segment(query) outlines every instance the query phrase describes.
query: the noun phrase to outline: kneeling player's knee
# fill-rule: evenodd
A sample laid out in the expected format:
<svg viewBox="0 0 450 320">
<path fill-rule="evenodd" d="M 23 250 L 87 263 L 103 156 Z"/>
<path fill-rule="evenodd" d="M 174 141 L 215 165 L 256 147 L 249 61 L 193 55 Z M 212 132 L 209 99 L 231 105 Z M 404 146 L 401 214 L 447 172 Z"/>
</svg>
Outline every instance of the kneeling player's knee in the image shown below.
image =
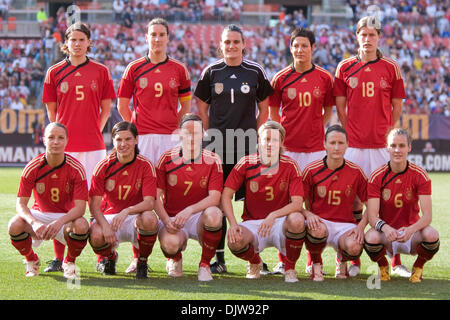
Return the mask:
<svg viewBox="0 0 450 320">
<path fill-rule="evenodd" d="M 366 242 L 373 244 L 380 243 L 381 243 L 381 236 L 380 232 L 376 231 L 375 229 L 371 228 L 365 235 L 364 237 Z"/>
<path fill-rule="evenodd" d="M 158 225 L 158 221 L 155 215 L 150 211 L 145 211 L 138 216 L 136 220 L 136 226 L 140 229 L 148 231 L 153 231 L 157 229 Z"/>
<path fill-rule="evenodd" d="M 169 235 L 165 237 L 164 238 L 160 243 L 162 251 L 170 255 L 174 255 L 175 254 L 181 249 L 181 245 L 180 240 L 177 236 L 173 235 Z"/>
<path fill-rule="evenodd" d="M 308 229 L 308 234 L 315 238 L 324 238 L 328 237 L 328 231 L 324 223 L 319 223 L 317 228 L 314 230 Z"/>
<path fill-rule="evenodd" d="M 204 225 L 209 227 L 212 228 L 220 228 L 222 225 L 222 221 L 223 215 L 221 210 L 217 207 L 213 206 L 214 207 L 209 207 L 205 209 L 202 215 L 203 223 Z"/>
<path fill-rule="evenodd" d="M 438 240 L 439 238 L 439 234 L 437 230 L 430 226 L 427 226 L 421 231 L 423 239 L 423 241 L 428 242 L 434 242 Z"/>
<path fill-rule="evenodd" d="M 300 233 L 304 231 L 305 229 L 305 220 L 303 215 L 302 214 L 298 212 L 294 212 L 287 216 L 286 221 L 286 225 L 288 230 L 293 233 Z"/>
<path fill-rule="evenodd" d="M 10 219 L 10 220 L 8 224 L 8 231 L 10 235 L 16 235 L 23 232 L 24 230 L 25 225 L 25 221 L 17 215 Z"/>
<path fill-rule="evenodd" d="M 91 226 L 89 234 L 89 241 L 92 246 L 97 247 L 103 244 L 104 243 L 104 239 L 103 235 L 102 230 L 99 224 L 95 223 Z"/>
<path fill-rule="evenodd" d="M 77 234 L 86 234 L 89 230 L 89 224 L 87 220 L 85 218 L 81 217 L 80 217 L 73 222 L 73 229 L 72 231 Z"/>
<path fill-rule="evenodd" d="M 359 243 L 354 240 L 349 240 L 351 241 L 347 241 L 346 244 L 345 250 L 349 256 L 358 256 L 362 253 L 363 247 L 363 245 Z"/>
</svg>

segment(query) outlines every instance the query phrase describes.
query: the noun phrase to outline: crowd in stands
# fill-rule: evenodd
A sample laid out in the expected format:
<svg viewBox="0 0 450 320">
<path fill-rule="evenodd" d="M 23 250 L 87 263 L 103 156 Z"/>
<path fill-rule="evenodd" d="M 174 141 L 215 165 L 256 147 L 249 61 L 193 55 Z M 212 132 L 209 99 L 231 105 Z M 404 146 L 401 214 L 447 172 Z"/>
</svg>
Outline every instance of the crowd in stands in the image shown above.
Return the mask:
<svg viewBox="0 0 450 320">
<path fill-rule="evenodd" d="M 450 117 L 449 73 L 450 21 L 450 8 L 444 7 L 440 1 L 428 0 L 397 0 L 393 1 L 381 0 L 379 6 L 383 29 L 380 46 L 383 54 L 397 61 L 402 70 L 407 96 L 404 105 L 404 112 L 415 114 L 443 114 Z M 334 74 L 337 64 L 342 60 L 357 53 L 354 25 L 342 26 L 313 23 L 309 25 L 302 10 L 287 14 L 282 14 L 276 26 L 244 26 L 244 35 L 246 39 L 246 57 L 263 65 L 270 79 L 277 72 L 290 63 L 289 36 L 292 29 L 299 26 L 311 28 L 316 35 L 314 62 Z M 62 9 L 55 19 L 51 18 L 41 24 L 43 35 L 42 40 L 12 41 L 0 40 L 0 107 L 30 108 L 42 108 L 40 97 L 43 78 L 48 67 L 63 58 L 59 50 L 59 44 L 67 27 L 67 22 Z M 119 22 L 114 25 L 105 25 L 93 24 L 91 28 L 94 47 L 91 56 L 109 67 L 116 87 L 128 63 L 146 54 L 148 46 L 145 42 L 145 22 L 154 16 L 146 16 L 145 9 L 165 2 L 168 6 L 175 4 L 188 5 L 192 3 L 203 4 L 209 1 L 189 1 L 149 0 L 147 1 L 125 1 L 124 8 L 132 8 L 133 24 L 131 28 Z M 194 89 L 203 68 L 218 58 L 217 47 L 222 26 L 184 23 L 176 19 L 171 24 L 171 39 L 168 50 L 169 55 L 187 64 L 192 80 L 192 89 Z M 365 14 L 371 1 L 358 1 L 355 8 L 356 20 Z M 213 33 L 210 37 L 199 37 L 204 28 Z M 144 8 L 144 15 L 137 19 L 140 6 Z M 353 1 L 347 1 L 351 6 Z"/>
</svg>

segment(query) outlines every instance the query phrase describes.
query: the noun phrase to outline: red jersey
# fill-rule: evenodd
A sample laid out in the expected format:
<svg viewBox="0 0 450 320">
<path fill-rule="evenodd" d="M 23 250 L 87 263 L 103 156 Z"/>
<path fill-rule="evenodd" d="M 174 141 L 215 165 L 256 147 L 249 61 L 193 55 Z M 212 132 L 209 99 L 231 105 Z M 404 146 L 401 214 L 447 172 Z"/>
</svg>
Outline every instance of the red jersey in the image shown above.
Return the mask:
<svg viewBox="0 0 450 320">
<path fill-rule="evenodd" d="M 326 158 L 318 160 L 311 163 L 305 168 L 303 180 L 304 183 L 305 197 L 310 203 L 312 212 L 324 219 L 335 222 L 357 223 L 353 213 L 353 205 L 356 195 L 363 202 L 367 201 L 367 179 L 361 168 L 357 165 L 347 160 L 345 160 L 342 166 L 334 170 L 327 168 Z"/>
<path fill-rule="evenodd" d="M 84 152 L 105 149 L 105 145 L 100 128 L 99 118 L 101 101 L 107 99 L 115 99 L 115 93 L 111 76 L 109 71 L 106 66 L 88 58 L 86 62 L 77 66 L 73 66 L 68 59 L 61 61 L 48 69 L 44 84 L 42 103 L 57 102 L 56 121 L 65 125 L 68 132 L 68 143 L 66 149 L 67 152 Z"/>
<path fill-rule="evenodd" d="M 25 167 L 22 173 L 17 197 L 30 197 L 32 192 L 35 200 L 33 208 L 41 212 L 54 213 L 66 213 L 74 207 L 74 200 L 88 200 L 88 189 L 85 171 L 81 163 L 73 157 L 66 153 L 62 164 L 53 168 L 49 166 L 44 153 L 30 161 Z"/>
<path fill-rule="evenodd" d="M 133 99 L 133 105 L 132 122 L 137 126 L 139 134 L 172 134 L 178 127 L 178 117 L 177 113 L 178 105 L 178 100 L 183 101 L 191 99 L 191 85 L 189 73 L 186 66 L 174 59 L 168 57 L 165 61 L 154 65 L 147 56 L 145 56 L 130 63 L 127 67 L 122 77 L 118 91 L 118 97 Z"/>
<path fill-rule="evenodd" d="M 177 215 L 181 211 L 187 207 L 200 201 L 209 196 L 209 191 L 214 190 L 222 192 L 223 186 L 223 174 L 221 162 L 219 156 L 209 150 L 203 149 L 201 156 L 191 162 L 185 163 L 182 157 L 182 151 L 181 147 L 176 147 L 163 153 L 160 158 L 157 165 L 158 188 L 163 190 L 165 195 L 164 206 L 169 216 L 172 217 Z"/>
<path fill-rule="evenodd" d="M 94 172 L 89 193 L 90 196 L 102 196 L 103 200 L 101 206 L 103 214 L 115 214 L 119 213 L 124 209 L 142 202 L 145 196 L 151 196 L 156 198 L 156 172 L 154 166 L 148 159 L 141 155 L 136 155 L 135 159 L 130 162 L 125 164 L 119 163 L 116 153 L 109 155 L 103 160 L 98 163 Z"/>
<path fill-rule="evenodd" d="M 419 220 L 419 195 L 431 195 L 431 181 L 424 169 L 408 161 L 406 170 L 397 174 L 391 171 L 389 163 L 374 171 L 370 177 L 368 185 L 368 198 L 380 198 L 380 208 L 379 217 L 391 226 L 396 229 L 410 226 Z"/>
<path fill-rule="evenodd" d="M 243 221 L 250 220 L 264 219 L 272 212 L 282 208 L 291 202 L 291 196 L 304 196 L 301 170 L 296 162 L 288 156 L 282 155 L 277 166 L 267 167 L 262 165 L 259 154 L 253 154 L 242 158 L 235 166 L 232 170 L 225 183 L 225 187 L 228 187 L 234 190 L 238 190 L 245 181 L 246 195 L 244 203 L 244 211 L 242 217 Z"/>
<path fill-rule="evenodd" d="M 280 121 L 286 131 L 286 138 L 283 144 L 287 150 L 293 152 L 315 152 L 324 150 L 323 142 L 324 140 L 324 128 L 322 116 L 323 107 L 334 106 L 333 87 L 333 80 L 331 74 L 323 68 L 314 65 L 311 69 L 303 73 L 296 72 L 294 66 L 290 65 L 276 74 L 272 80 L 272 86 L 275 92 L 270 96 L 269 105 L 272 107 L 281 108 L 282 113 Z"/>
<path fill-rule="evenodd" d="M 386 145 L 386 133 L 393 127 L 392 118 L 392 104 L 391 102 L 393 98 L 405 98 L 405 93 L 403 81 L 400 69 L 395 61 L 383 57 L 367 63 L 362 62 L 355 56 L 342 61 L 337 67 L 335 76 L 334 91 L 334 96 L 345 96 L 347 99 L 347 122 L 346 129 L 348 136 L 350 147 L 359 148 L 384 148 Z"/>
</svg>

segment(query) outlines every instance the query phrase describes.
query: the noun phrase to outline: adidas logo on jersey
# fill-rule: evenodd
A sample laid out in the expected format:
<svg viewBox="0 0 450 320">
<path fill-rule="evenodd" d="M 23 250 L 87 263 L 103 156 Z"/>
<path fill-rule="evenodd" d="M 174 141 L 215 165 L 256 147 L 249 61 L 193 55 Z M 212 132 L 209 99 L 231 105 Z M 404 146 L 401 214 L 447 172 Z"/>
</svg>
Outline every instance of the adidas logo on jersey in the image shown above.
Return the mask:
<svg viewBox="0 0 450 320">
<path fill-rule="evenodd" d="M 161 73 L 160 69 L 156 69 L 155 72 L 156 73 Z"/>
<path fill-rule="evenodd" d="M 51 178 L 54 179 L 58 179 L 58 177 L 56 173 L 52 175 Z"/>
<path fill-rule="evenodd" d="M 122 175 L 127 176 L 129 175 L 127 171 L 124 171 L 122 174 Z"/>
<path fill-rule="evenodd" d="M 186 169 L 186 171 L 190 171 L 189 172 L 193 171 L 193 170 L 189 165 Z"/>
<path fill-rule="evenodd" d="M 371 70 L 370 67 L 368 67 L 363 71 L 368 72 L 372 71 Z"/>
<path fill-rule="evenodd" d="M 308 82 L 304 77 L 301 81 L 301 83 L 305 83 Z"/>
<path fill-rule="evenodd" d="M 77 72 L 75 75 L 75 77 L 81 77 L 82 76 L 80 72 Z"/>
<path fill-rule="evenodd" d="M 397 184 L 401 184 L 403 182 L 399 179 L 397 179 L 395 183 Z"/>
<path fill-rule="evenodd" d="M 231 77 L 230 75 L 230 79 L 237 79 L 237 78 L 235 74 L 234 73 Z"/>
</svg>

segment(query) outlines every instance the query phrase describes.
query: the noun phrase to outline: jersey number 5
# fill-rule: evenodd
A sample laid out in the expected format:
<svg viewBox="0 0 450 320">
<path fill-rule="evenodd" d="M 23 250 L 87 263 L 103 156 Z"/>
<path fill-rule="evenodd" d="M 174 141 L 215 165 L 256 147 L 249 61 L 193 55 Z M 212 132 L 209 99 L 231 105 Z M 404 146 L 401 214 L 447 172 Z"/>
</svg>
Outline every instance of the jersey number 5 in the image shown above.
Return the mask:
<svg viewBox="0 0 450 320">
<path fill-rule="evenodd" d="M 83 90 L 81 90 L 85 87 L 82 85 L 78 85 L 75 87 L 76 91 L 76 101 L 80 101 L 84 100 L 85 96 Z"/>
</svg>

